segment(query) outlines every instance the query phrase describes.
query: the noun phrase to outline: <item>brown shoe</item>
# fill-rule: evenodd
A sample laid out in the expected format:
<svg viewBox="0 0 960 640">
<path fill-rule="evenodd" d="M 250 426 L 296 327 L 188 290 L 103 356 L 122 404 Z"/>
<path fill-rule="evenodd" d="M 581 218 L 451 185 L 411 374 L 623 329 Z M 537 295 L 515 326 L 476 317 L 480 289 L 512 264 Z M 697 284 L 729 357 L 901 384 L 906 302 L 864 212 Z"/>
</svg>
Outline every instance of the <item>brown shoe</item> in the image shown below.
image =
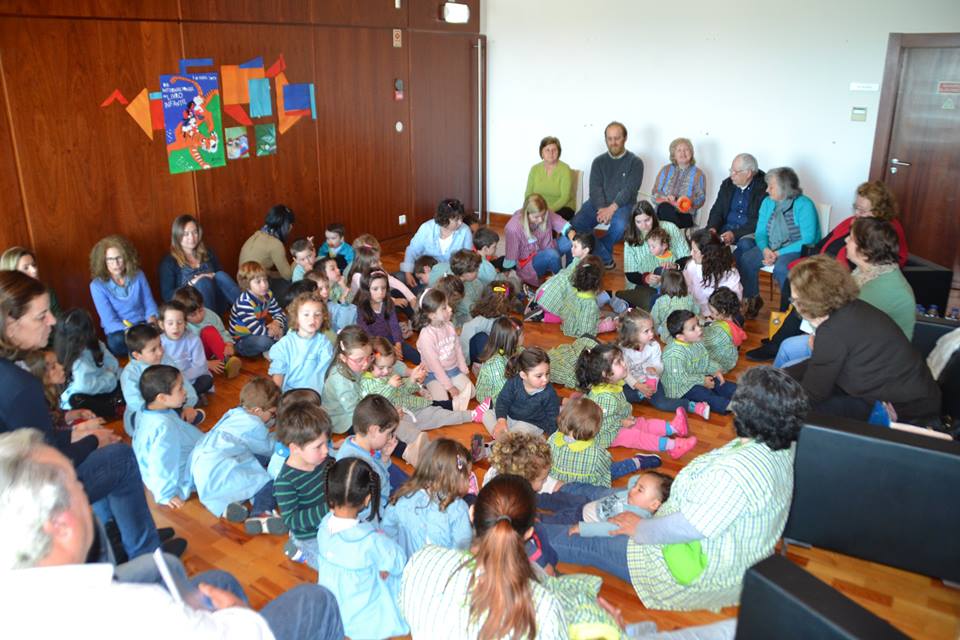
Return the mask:
<svg viewBox="0 0 960 640">
<path fill-rule="evenodd" d="M 756 318 L 764 303 L 763 299 L 758 295 L 744 300 L 744 304 L 743 313 L 746 320 L 752 320 Z"/>
</svg>

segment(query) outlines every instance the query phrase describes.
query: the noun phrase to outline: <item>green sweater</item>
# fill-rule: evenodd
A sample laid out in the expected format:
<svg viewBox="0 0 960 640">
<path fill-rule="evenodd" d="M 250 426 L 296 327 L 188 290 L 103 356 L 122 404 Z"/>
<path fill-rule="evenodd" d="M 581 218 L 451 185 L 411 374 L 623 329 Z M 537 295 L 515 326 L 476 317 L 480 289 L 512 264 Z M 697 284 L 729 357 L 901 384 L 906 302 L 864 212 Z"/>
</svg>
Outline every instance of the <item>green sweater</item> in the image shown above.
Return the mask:
<svg viewBox="0 0 960 640">
<path fill-rule="evenodd" d="M 401 380 L 400 387 L 394 387 L 388 383 L 389 377 L 381 378 L 375 378 L 370 372 L 365 372 L 360 379 L 360 386 L 363 397 L 370 395 L 378 394 L 388 399 L 395 407 L 415 412 L 432 404 L 431 400 L 419 395 L 420 385 L 409 379 Z"/>
<path fill-rule="evenodd" d="M 706 347 L 711 359 L 718 363 L 722 372 L 726 373 L 735 367 L 738 359 L 738 349 L 726 324 L 719 322 L 712 322 L 703 329 L 703 342 Z"/>
<path fill-rule="evenodd" d="M 913 290 L 903 275 L 900 269 L 895 269 L 866 282 L 860 289 L 860 299 L 868 303 L 887 314 L 901 329 L 909 340 L 912 340 L 916 319 L 916 302 Z"/>
<path fill-rule="evenodd" d="M 568 294 L 561 307 L 559 315 L 563 320 L 561 328 L 564 335 L 576 338 L 586 334 L 596 335 L 600 318 L 600 313 L 595 294 L 573 290 Z"/>
<path fill-rule="evenodd" d="M 550 349 L 548 353 L 550 360 L 550 382 L 560 384 L 572 389 L 577 389 L 578 385 L 575 373 L 576 363 L 581 353 L 586 349 L 595 347 L 599 342 L 594 336 L 583 336 L 578 338 L 572 343 L 559 345 Z"/>
<path fill-rule="evenodd" d="M 579 482 L 602 487 L 610 487 L 612 458 L 608 450 L 600 445 L 596 439 L 584 441 L 572 440 L 559 431 L 547 438 L 552 457 L 551 476 L 565 483 Z"/>
<path fill-rule="evenodd" d="M 322 392 L 322 405 L 330 417 L 333 427 L 333 432 L 337 434 L 345 433 L 351 428 L 354 410 L 362 397 L 362 392 L 358 377 L 354 376 L 342 363 L 336 363 L 330 367 Z"/>
<path fill-rule="evenodd" d="M 657 330 L 659 336 L 664 343 L 668 344 L 672 339 L 666 327 L 666 320 L 673 311 L 682 310 L 688 310 L 697 315 L 699 310 L 693 298 L 689 295 L 681 297 L 677 297 L 665 295 L 658 297 L 651 310 L 651 314 L 654 326 Z"/>
<path fill-rule="evenodd" d="M 559 316 L 564 301 L 574 290 L 571 279 L 574 270 L 579 262 L 580 258 L 573 258 L 569 264 L 541 285 L 537 292 L 537 303 L 545 310 Z"/>
<path fill-rule="evenodd" d="M 506 356 L 498 354 L 493 356 L 482 364 L 478 375 L 475 390 L 475 397 L 480 403 L 487 398 L 492 398 L 492 406 L 495 406 L 496 400 L 506 381 L 505 374 L 505 369 L 507 362 Z"/>
<path fill-rule="evenodd" d="M 600 431 L 595 439 L 598 445 L 604 449 L 610 446 L 615 439 L 622 426 L 621 422 L 632 414 L 632 406 L 626 399 L 621 388 L 616 391 L 612 389 L 615 385 L 602 384 L 594 386 L 586 397 L 599 405 L 603 415 Z"/>
<path fill-rule="evenodd" d="M 570 168 L 566 163 L 559 161 L 554 169 L 552 175 L 548 176 L 543 162 L 535 164 L 529 172 L 524 199 L 535 193 L 541 195 L 545 200 L 550 211 L 555 212 L 564 207 L 576 208 L 571 191 L 572 175 Z"/>
<path fill-rule="evenodd" d="M 662 382 L 666 396 L 670 398 L 681 398 L 693 387 L 697 385 L 703 385 L 705 376 L 712 375 L 722 368 L 716 361 L 712 360 L 706 346 L 703 342 L 689 343 L 678 340 L 672 340 L 663 351 L 663 365 Z"/>
</svg>

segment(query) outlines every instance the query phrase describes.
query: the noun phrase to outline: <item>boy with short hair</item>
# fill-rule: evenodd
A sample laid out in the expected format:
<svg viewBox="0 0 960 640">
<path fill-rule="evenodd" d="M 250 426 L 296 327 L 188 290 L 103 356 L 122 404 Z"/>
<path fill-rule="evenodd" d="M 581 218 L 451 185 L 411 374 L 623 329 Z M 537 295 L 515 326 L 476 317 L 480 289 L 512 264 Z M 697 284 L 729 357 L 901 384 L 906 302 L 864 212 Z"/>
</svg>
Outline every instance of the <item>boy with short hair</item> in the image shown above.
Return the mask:
<svg viewBox="0 0 960 640">
<path fill-rule="evenodd" d="M 176 410 L 182 407 L 186 399 L 183 376 L 175 366 L 159 364 L 148 367 L 141 376 L 139 386 L 146 408 L 139 413 L 132 445 L 144 483 L 151 492 L 156 503 L 176 509 L 181 508 L 194 490 L 194 484 L 191 472 L 191 462 L 193 450 L 204 435 L 197 428 L 183 421 Z"/>
<path fill-rule="evenodd" d="M 292 243 L 290 247 L 290 252 L 293 258 L 293 269 L 291 278 L 291 282 L 295 283 L 303 279 L 306 273 L 312 270 L 317 254 L 316 250 L 310 238 L 300 238 Z"/>
<path fill-rule="evenodd" d="M 438 263 L 432 269 L 430 275 L 431 286 L 435 285 L 440 278 L 448 273 L 452 273 L 462 281 L 464 288 L 464 295 L 454 309 L 453 324 L 459 328 L 471 318 L 470 310 L 472 306 L 479 298 L 483 290 L 484 285 L 478 280 L 480 268 L 484 260 L 479 253 L 463 249 L 452 255 L 449 263 Z"/>
<path fill-rule="evenodd" d="M 500 237 L 496 232 L 488 227 L 481 227 L 473 234 L 473 242 L 475 250 L 481 256 L 482 261 L 478 271 L 478 280 L 484 284 L 488 284 L 499 277 L 497 268 L 494 262 L 494 258 Z"/>
<path fill-rule="evenodd" d="M 241 264 L 238 273 L 238 283 L 242 292 L 231 308 L 229 324 L 230 331 L 236 340 L 237 351 L 240 355 L 250 357 L 260 355 L 268 351 L 285 333 L 287 321 L 285 315 L 270 290 L 268 276 L 261 264 L 252 260 Z"/>
<path fill-rule="evenodd" d="M 712 412 L 726 414 L 737 385 L 724 379 L 720 365 L 712 360 L 703 340 L 703 332 L 696 314 L 685 309 L 673 311 L 667 318 L 666 327 L 673 340 L 665 347 L 662 356 L 663 367 L 662 382 L 667 398 L 683 398 L 696 402 L 708 402 Z"/>
<path fill-rule="evenodd" d="M 429 255 L 422 255 L 414 262 L 414 274 L 417 284 L 411 290 L 414 295 L 418 297 L 422 294 L 425 289 L 430 286 L 432 269 L 438 264 L 437 259 Z"/>
<path fill-rule="evenodd" d="M 280 395 L 280 391 L 271 379 L 258 376 L 246 383 L 240 392 L 240 406 L 227 411 L 217 424 L 203 437 L 194 450 L 191 469 L 201 503 L 217 517 L 223 517 L 232 522 L 243 522 L 246 532 L 251 535 L 263 533 L 282 534 L 287 532 L 287 527 L 276 511 L 273 482 L 260 460 L 268 458 L 274 450 L 275 441 L 267 426 L 276 413 Z"/>
<path fill-rule="evenodd" d="M 390 401 L 380 394 L 372 394 L 363 398 L 358 404 L 354 412 L 352 426 L 355 435 L 347 437 L 336 454 L 337 461 L 349 457 L 356 457 L 364 460 L 379 474 L 381 485 L 380 504 L 380 513 L 384 512 L 393 486 L 398 486 L 410 478 L 393 464 L 390 459 L 399 442 L 396 436 L 396 431 L 399 424 L 399 413 Z M 422 448 L 429 443 L 429 436 L 421 431 L 413 443 L 407 445 L 406 457 L 415 466 Z M 362 520 L 371 514 L 369 505 L 357 516 Z"/>
<path fill-rule="evenodd" d="M 317 404 L 306 402 L 297 402 L 286 408 L 278 420 L 276 435 L 279 442 L 286 446 L 290 452 L 273 483 L 274 495 L 282 518 L 290 533 L 290 539 L 284 547 L 285 554 L 292 560 L 306 563 L 313 568 L 317 568 L 317 533 L 321 521 L 328 511 L 325 490 L 326 473 L 331 463 L 328 453 L 329 438 L 332 431 L 332 424 L 326 411 Z"/>
<path fill-rule="evenodd" d="M 143 373 L 150 366 L 161 364 L 174 365 L 166 358 L 161 339 L 161 331 L 155 325 L 141 324 L 132 327 L 126 331 L 124 339 L 131 358 L 120 374 L 120 384 L 126 407 L 123 417 L 124 429 L 128 435 L 133 436 L 135 432 L 137 413 L 143 410 L 145 403 L 140 391 L 139 384 Z M 205 417 L 204 411 L 194 408 L 198 401 L 198 396 L 192 385 L 185 379 L 184 384 L 186 396 L 185 404 L 180 413 L 184 420 L 194 425 L 199 425 Z"/>
<path fill-rule="evenodd" d="M 346 230 L 344 225 L 340 223 L 331 223 L 326 227 L 325 234 L 325 241 L 321 246 L 317 255 L 332 257 L 336 259 L 339 269 L 345 272 L 353 260 L 355 255 L 353 247 L 345 241 L 345 236 Z"/>
<path fill-rule="evenodd" d="M 234 340 L 223 324 L 222 320 L 214 311 L 205 307 L 202 295 L 194 286 L 187 285 L 178 289 L 174 294 L 173 300 L 184 306 L 188 327 L 198 335 L 203 346 L 208 368 L 211 373 L 223 373 L 228 380 L 235 377 L 240 373 L 241 361 L 235 355 Z"/>
</svg>

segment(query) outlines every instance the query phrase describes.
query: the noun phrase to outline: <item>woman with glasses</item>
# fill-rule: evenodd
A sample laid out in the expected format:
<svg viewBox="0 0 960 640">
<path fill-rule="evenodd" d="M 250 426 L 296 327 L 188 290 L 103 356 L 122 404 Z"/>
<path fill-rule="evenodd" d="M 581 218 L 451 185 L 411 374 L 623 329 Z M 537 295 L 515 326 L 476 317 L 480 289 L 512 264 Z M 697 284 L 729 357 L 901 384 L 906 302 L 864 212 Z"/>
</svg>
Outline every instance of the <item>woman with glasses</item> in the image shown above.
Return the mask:
<svg viewBox="0 0 960 640">
<path fill-rule="evenodd" d="M 157 309 L 149 284 L 140 268 L 138 253 L 129 240 L 119 235 L 110 235 L 100 240 L 91 251 L 89 261 L 91 275 L 90 290 L 100 322 L 106 336 L 108 348 L 116 356 L 126 356 L 128 352 L 124 339 L 125 329 L 142 322 L 156 323 Z"/>
<path fill-rule="evenodd" d="M 406 250 L 404 259 L 400 267 L 408 286 L 412 288 L 418 284 L 413 273 L 414 264 L 419 257 L 426 255 L 432 256 L 439 262 L 449 262 L 452 255 L 462 249 L 472 250 L 472 233 L 469 226 L 463 225 L 464 205 L 457 199 L 444 199 L 439 204 L 434 218 L 423 223 L 412 238 Z"/>
<path fill-rule="evenodd" d="M 655 179 L 652 194 L 657 205 L 656 212 L 660 220 L 671 222 L 681 228 L 689 228 L 695 226 L 697 213 L 705 201 L 705 177 L 703 172 L 696 164 L 692 142 L 686 138 L 676 138 L 669 145 L 669 163 L 663 166 Z M 685 198 L 687 203 L 680 203 Z"/>
</svg>

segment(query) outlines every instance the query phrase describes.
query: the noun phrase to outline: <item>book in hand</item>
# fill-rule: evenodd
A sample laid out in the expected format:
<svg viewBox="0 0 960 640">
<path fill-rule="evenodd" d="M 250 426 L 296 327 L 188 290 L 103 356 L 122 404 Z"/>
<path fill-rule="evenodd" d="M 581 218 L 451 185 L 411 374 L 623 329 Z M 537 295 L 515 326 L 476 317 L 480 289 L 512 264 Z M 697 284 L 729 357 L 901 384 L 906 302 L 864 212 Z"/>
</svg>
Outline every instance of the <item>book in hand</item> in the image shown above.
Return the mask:
<svg viewBox="0 0 960 640">
<path fill-rule="evenodd" d="M 172 570 L 162 550 L 158 548 L 153 554 L 154 561 L 168 591 L 177 603 L 184 603 L 194 609 L 209 611 L 215 610 L 212 601 L 185 578 L 183 572 Z"/>
</svg>

